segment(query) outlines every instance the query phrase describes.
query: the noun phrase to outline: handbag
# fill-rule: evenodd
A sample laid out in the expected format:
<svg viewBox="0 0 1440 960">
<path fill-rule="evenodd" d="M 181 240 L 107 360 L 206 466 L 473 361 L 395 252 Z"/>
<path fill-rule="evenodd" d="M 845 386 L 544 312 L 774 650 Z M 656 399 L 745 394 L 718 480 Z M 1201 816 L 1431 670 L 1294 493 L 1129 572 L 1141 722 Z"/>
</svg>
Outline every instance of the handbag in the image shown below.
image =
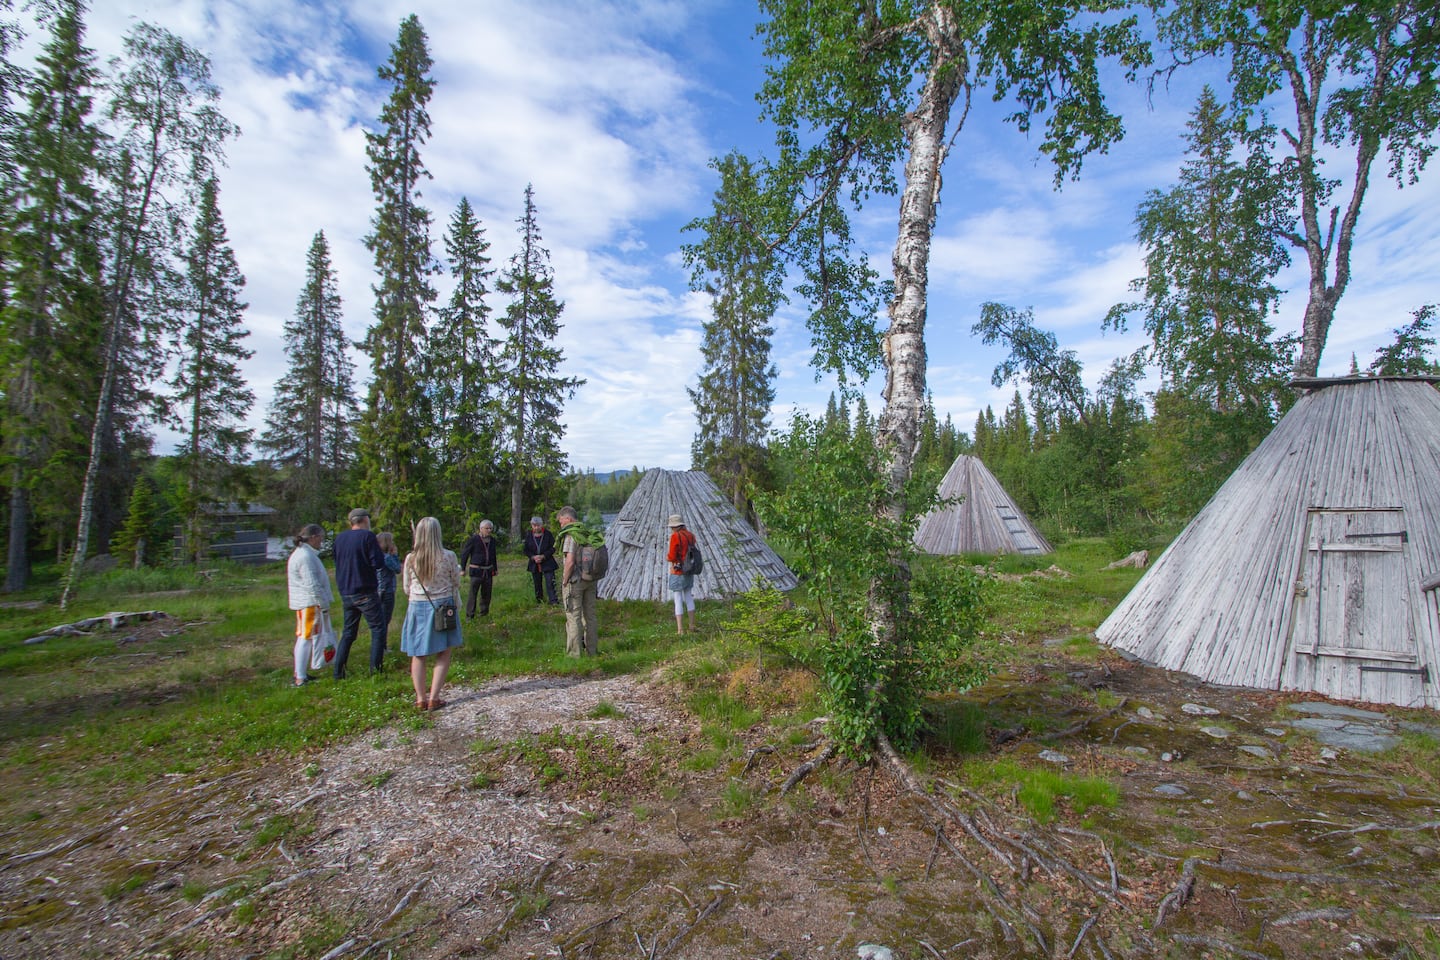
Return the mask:
<svg viewBox="0 0 1440 960">
<path fill-rule="evenodd" d="M 436 632 L 447 632 L 455 629 L 458 625 L 458 608 L 452 599 L 447 598 L 438 603 L 433 600 L 422 582 L 420 587 L 426 598 L 432 605 L 432 630 Z"/>
<path fill-rule="evenodd" d="M 337 638 L 329 617 L 329 611 L 321 610 L 318 615 L 317 630 L 310 640 L 310 665 L 312 670 L 320 670 L 331 664 L 336 656 Z"/>
</svg>

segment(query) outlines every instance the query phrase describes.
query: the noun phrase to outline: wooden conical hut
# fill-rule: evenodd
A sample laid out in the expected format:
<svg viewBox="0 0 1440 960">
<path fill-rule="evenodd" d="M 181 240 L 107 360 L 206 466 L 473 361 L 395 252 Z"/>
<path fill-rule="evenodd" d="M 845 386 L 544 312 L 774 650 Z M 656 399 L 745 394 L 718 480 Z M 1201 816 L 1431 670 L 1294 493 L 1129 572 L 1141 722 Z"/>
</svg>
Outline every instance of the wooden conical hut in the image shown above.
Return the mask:
<svg viewBox="0 0 1440 960">
<path fill-rule="evenodd" d="M 732 596 L 754 588 L 758 583 L 789 591 L 799 581 L 779 557 L 749 525 L 703 471 L 673 471 L 649 469 L 605 533 L 611 569 L 599 584 L 597 595 L 601 598 L 624 600 L 669 600 L 667 554 L 670 532 L 666 522 L 671 514 L 679 514 L 695 535 L 704 557 L 704 570 L 695 578 L 694 595 L 698 599 Z"/>
<path fill-rule="evenodd" d="M 966 553 L 995 554 L 1007 553 L 1044 554 L 1052 551 L 1052 547 L 1008 495 L 995 477 L 977 457 L 962 454 L 954 462 L 940 484 L 939 495 L 943 504 L 923 517 L 914 534 L 914 544 L 921 552 L 938 555 L 950 555 Z"/>
<path fill-rule="evenodd" d="M 1440 707 L 1440 477 L 1440 392 L 1431 384 L 1440 378 L 1343 378 L 1296 381 L 1306 391 L 1096 631 L 1099 640 L 1147 662 L 1218 683 L 1268 689 L 1312 691 L 1339 698 L 1413 706 Z"/>
</svg>

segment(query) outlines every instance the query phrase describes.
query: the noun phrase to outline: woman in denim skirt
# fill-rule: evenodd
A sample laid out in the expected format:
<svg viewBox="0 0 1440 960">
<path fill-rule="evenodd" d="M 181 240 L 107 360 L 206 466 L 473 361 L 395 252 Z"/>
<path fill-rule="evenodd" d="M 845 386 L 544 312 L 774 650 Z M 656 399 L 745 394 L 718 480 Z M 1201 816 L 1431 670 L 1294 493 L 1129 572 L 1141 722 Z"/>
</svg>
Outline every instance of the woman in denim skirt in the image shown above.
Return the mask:
<svg viewBox="0 0 1440 960">
<path fill-rule="evenodd" d="M 447 705 L 440 695 L 450 663 L 451 649 L 463 644 L 458 615 L 451 630 L 435 630 L 434 609 L 442 603 L 458 604 L 461 571 L 455 553 L 443 548 L 440 524 L 435 517 L 425 517 L 415 527 L 414 548 L 404 561 L 402 577 L 409 603 L 402 629 L 401 650 L 411 656 L 411 674 L 418 710 L 437 710 Z M 435 657 L 428 693 L 425 684 L 425 657 Z"/>
</svg>

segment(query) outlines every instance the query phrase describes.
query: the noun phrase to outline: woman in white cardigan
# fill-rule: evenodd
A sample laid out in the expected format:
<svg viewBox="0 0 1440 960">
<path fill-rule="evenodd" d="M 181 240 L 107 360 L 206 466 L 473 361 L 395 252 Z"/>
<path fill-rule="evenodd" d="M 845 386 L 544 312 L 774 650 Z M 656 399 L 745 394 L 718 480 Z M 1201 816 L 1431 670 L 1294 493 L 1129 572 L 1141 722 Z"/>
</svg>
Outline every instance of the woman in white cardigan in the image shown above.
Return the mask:
<svg viewBox="0 0 1440 960">
<path fill-rule="evenodd" d="M 290 609 L 296 611 L 296 638 L 294 648 L 294 684 L 300 687 L 311 680 L 308 671 L 312 643 L 318 641 L 328 620 L 328 613 L 332 600 L 331 582 L 318 553 L 318 547 L 323 543 L 324 529 L 316 524 L 308 524 L 301 530 L 287 566 L 289 602 Z"/>
<path fill-rule="evenodd" d="M 411 673 L 418 711 L 437 710 L 447 705 L 440 695 L 451 659 L 451 649 L 462 644 L 458 615 L 451 630 L 436 630 L 434 622 L 434 608 L 446 602 L 456 606 L 460 595 L 460 568 L 455 553 L 443 548 L 440 524 L 435 517 L 425 517 L 416 525 L 413 551 L 405 558 L 402 575 L 409 606 L 402 627 L 401 650 L 412 657 Z M 427 694 L 425 683 L 425 657 L 436 657 Z"/>
</svg>

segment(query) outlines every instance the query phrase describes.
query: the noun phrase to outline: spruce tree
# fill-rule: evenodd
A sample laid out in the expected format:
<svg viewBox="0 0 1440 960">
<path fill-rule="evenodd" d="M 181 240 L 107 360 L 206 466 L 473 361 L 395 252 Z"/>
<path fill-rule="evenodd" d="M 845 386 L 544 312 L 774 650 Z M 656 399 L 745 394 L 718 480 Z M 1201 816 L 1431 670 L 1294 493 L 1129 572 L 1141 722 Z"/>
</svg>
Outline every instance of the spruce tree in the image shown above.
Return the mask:
<svg viewBox="0 0 1440 960">
<path fill-rule="evenodd" d="M 73 447 L 84 443 L 77 428 L 85 422 L 96 323 L 102 307 L 94 292 L 99 285 L 98 251 L 93 239 L 102 134 L 89 117 L 97 75 L 92 52 L 84 46 L 83 3 L 71 0 L 58 10 L 48 41 L 37 60 L 39 73 L 31 87 L 27 110 L 16 132 L 18 175 L 7 192 L 4 265 L 5 304 L 0 316 L 0 368 L 3 372 L 3 444 L 9 466 L 9 540 L 5 591 L 24 589 L 28 579 L 34 490 L 63 484 L 54 467 L 70 462 Z"/>
<path fill-rule="evenodd" d="M 306 257 L 306 278 L 292 318 L 284 326 L 285 349 L 289 362 L 287 373 L 276 385 L 260 446 L 272 455 L 280 471 L 280 497 L 292 525 L 337 517 L 337 494 L 343 475 L 353 458 L 356 403 L 353 387 L 353 367 L 342 322 L 342 304 L 324 230 L 315 234 Z"/>
<path fill-rule="evenodd" d="M 180 315 L 179 360 L 170 382 L 178 429 L 184 440 L 182 448 L 186 483 L 181 509 L 187 529 L 187 555 L 202 563 L 206 553 L 205 508 L 227 498 L 237 470 L 242 466 L 251 431 L 242 425 L 255 399 L 238 365 L 254 353 L 241 342 L 250 335 L 242 320 L 247 304 L 239 300 L 245 281 L 229 243 L 218 201 L 218 184 L 213 175 L 204 182 L 186 261 L 186 280 Z"/>
<path fill-rule="evenodd" d="M 565 305 L 555 299 L 548 250 L 542 247 L 532 185 L 527 185 L 520 224 L 521 244 L 496 288 L 512 300 L 498 323 L 508 332 L 500 356 L 500 381 L 506 401 L 502 409 L 508 441 L 506 464 L 511 480 L 511 512 L 508 534 L 513 543 L 520 539 L 524 486 L 561 475 L 565 459 L 558 446 L 565 430 L 560 420 L 564 400 L 571 398 L 584 379 L 558 376 L 564 353 L 553 343 L 561 327 L 559 319 Z"/>
<path fill-rule="evenodd" d="M 431 178 L 418 153 L 430 134 L 430 119 L 426 108 L 434 87 L 426 35 L 416 15 L 404 18 L 387 62 L 378 69 L 378 77 L 393 84 L 391 93 L 379 116 L 380 130 L 366 134 L 367 167 L 378 206 L 365 245 L 373 253 L 376 272 L 374 323 L 368 330 L 362 348 L 371 356 L 373 376 L 360 429 L 361 493 L 380 525 L 395 525 L 422 517 L 426 511 L 426 488 L 433 420 L 421 366 L 428 310 L 437 295 L 430 279 L 439 269 L 431 253 L 431 213 L 419 203 L 421 180 Z"/>
<path fill-rule="evenodd" d="M 760 184 L 748 160 L 734 152 L 713 164 L 722 179 L 709 217 L 690 223 L 686 229 L 705 231 L 702 241 L 683 250 L 692 271 L 691 288 L 711 293 L 713 317 L 705 323 L 701 348 L 704 364 L 696 389 L 686 389 L 695 408 L 698 429 L 692 445 L 692 465 L 709 473 L 730 496 L 737 511 L 747 513 L 747 488 L 762 468 L 777 369 L 769 362 L 773 327 L 768 322 L 784 299 L 782 267 L 763 239 L 772 232 L 764 222 L 764 205 L 758 202 Z"/>
<path fill-rule="evenodd" d="M 500 342 L 490 336 L 488 323 L 491 307 L 486 301 L 494 274 L 488 253 L 490 244 L 467 198 L 461 198 L 445 237 L 446 259 L 455 287 L 428 339 L 430 382 L 434 395 L 436 425 L 441 436 L 439 474 L 444 515 L 452 522 L 468 524 L 472 514 L 481 511 L 485 495 L 498 479 L 494 453 L 497 440 L 492 388 L 496 377 L 496 352 Z"/>
</svg>

